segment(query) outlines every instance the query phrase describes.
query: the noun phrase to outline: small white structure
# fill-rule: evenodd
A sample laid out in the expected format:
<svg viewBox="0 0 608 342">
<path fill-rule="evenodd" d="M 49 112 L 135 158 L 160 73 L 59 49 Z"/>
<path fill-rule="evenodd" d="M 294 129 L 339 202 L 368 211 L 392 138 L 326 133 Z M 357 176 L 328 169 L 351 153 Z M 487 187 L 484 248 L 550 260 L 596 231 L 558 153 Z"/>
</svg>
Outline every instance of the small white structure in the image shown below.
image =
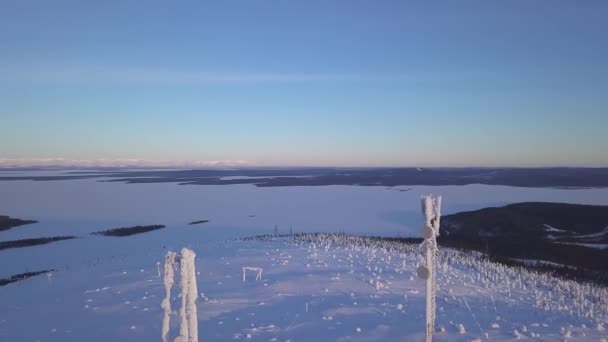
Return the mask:
<svg viewBox="0 0 608 342">
<path fill-rule="evenodd" d="M 257 272 L 257 274 L 255 280 L 261 280 L 263 269 L 259 267 L 244 267 L 242 268 L 243 276 L 243 282 L 247 281 L 246 280 L 246 271 L 250 271 Z"/>
</svg>

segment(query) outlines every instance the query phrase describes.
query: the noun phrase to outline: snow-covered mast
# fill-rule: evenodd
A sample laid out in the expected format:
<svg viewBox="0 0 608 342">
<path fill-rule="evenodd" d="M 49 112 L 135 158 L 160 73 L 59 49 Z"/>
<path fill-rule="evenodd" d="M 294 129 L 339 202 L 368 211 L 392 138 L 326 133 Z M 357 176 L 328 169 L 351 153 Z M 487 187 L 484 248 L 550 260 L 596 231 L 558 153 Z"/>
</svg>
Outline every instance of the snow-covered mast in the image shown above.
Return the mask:
<svg viewBox="0 0 608 342">
<path fill-rule="evenodd" d="M 419 277 L 426 280 L 426 341 L 431 342 L 433 338 L 433 334 L 435 325 L 435 307 L 436 277 L 435 270 L 437 251 L 438 251 L 436 239 L 439 233 L 441 210 L 441 196 L 434 197 L 430 195 L 422 197 L 422 211 L 425 218 L 425 224 L 422 229 L 421 233 L 424 239 L 421 246 L 425 247 L 425 263 L 418 268 L 417 273 Z"/>
<path fill-rule="evenodd" d="M 183 248 L 180 255 L 172 251 L 167 252 L 165 259 L 165 265 L 164 282 L 166 295 L 161 304 L 164 314 L 161 335 L 162 342 L 167 342 L 169 333 L 171 309 L 171 289 L 174 283 L 174 278 L 175 274 L 174 269 L 176 261 L 179 260 L 180 266 L 180 280 L 182 304 L 179 313 L 180 317 L 179 334 L 174 341 L 177 342 L 198 342 L 198 323 L 196 302 L 198 294 L 195 265 L 195 259 L 196 255 L 191 249 Z"/>
<path fill-rule="evenodd" d="M 163 310 L 163 316 L 161 338 L 163 342 L 167 342 L 170 324 L 171 306 L 171 289 L 174 283 L 174 268 L 176 257 L 176 252 L 168 251 L 165 257 L 164 274 L 164 284 L 166 293 L 165 297 L 161 303 L 161 307 Z"/>
</svg>

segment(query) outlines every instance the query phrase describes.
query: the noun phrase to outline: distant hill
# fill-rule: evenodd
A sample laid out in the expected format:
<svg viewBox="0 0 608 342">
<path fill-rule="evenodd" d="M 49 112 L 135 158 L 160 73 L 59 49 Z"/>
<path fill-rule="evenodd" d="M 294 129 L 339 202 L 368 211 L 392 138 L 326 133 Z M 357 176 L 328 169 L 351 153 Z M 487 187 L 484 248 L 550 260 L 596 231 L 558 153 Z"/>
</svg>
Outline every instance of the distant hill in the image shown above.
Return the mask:
<svg viewBox="0 0 608 342">
<path fill-rule="evenodd" d="M 608 226 L 608 206 L 586 205 L 538 202 L 523 202 L 496 208 L 486 208 L 474 211 L 464 212 L 446 216 L 442 220 L 442 230 L 447 235 L 454 235 L 466 237 L 520 237 L 528 239 L 544 239 L 561 241 L 566 240 L 574 242 L 578 240 L 594 243 L 608 243 L 608 234 L 603 233 Z"/>
<path fill-rule="evenodd" d="M 502 207 L 484 209 L 448 215 L 442 218 L 440 244 L 477 250 L 495 257 L 528 263 L 553 263 L 592 270 L 608 271 L 608 206 L 582 205 L 559 203 L 528 202 L 512 204 Z"/>
</svg>

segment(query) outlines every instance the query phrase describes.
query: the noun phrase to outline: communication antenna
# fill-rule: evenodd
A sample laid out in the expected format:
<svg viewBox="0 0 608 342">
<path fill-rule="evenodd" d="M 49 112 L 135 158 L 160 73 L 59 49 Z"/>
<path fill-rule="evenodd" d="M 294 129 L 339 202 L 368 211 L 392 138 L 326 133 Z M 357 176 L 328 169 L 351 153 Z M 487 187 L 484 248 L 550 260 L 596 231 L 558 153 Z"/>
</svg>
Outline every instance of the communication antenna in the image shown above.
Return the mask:
<svg viewBox="0 0 608 342">
<path fill-rule="evenodd" d="M 441 210 L 441 204 L 442 196 L 433 197 L 432 195 L 422 196 L 422 210 L 425 220 L 425 225 L 422 227 L 421 234 L 424 240 L 420 246 L 425 248 L 424 253 L 424 264 L 419 266 L 417 270 L 417 274 L 419 278 L 426 280 L 426 342 L 432 342 L 435 325 L 435 309 L 436 277 L 435 270 L 437 251 L 438 251 L 436 239 L 439 233 Z"/>
<path fill-rule="evenodd" d="M 160 304 L 163 311 L 163 316 L 161 336 L 161 340 L 165 342 L 169 341 L 170 318 L 172 313 L 171 304 L 171 289 L 175 281 L 175 270 L 176 262 L 179 262 L 180 266 L 181 301 L 182 305 L 179 311 L 180 320 L 179 327 L 179 336 L 173 341 L 186 342 L 198 342 L 198 323 L 196 302 L 198 297 L 197 281 L 196 277 L 195 262 L 196 253 L 189 249 L 183 248 L 180 255 L 169 250 L 165 257 L 164 277 L 165 293 L 165 297 Z"/>
</svg>

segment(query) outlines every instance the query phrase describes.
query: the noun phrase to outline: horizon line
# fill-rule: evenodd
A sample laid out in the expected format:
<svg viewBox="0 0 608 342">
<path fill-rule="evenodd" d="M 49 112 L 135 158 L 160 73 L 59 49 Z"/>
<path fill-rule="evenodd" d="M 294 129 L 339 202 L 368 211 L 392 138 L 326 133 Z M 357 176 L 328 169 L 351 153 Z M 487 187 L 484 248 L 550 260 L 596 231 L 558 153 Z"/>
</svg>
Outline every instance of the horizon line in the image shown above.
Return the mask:
<svg viewBox="0 0 608 342">
<path fill-rule="evenodd" d="M 0 165 L 0 171 L 13 171 L 78 170 L 159 170 L 247 170 L 256 169 L 265 170 L 282 169 L 286 170 L 301 169 L 402 169 L 419 169 L 420 171 L 426 169 L 608 169 L 608 166 L 557 165 L 539 166 L 480 166 L 476 165 L 460 166 L 413 166 L 409 165 L 397 166 L 393 165 L 387 166 L 380 165 L 368 166 L 358 166 L 354 165 L 350 166 L 312 165 L 252 165 L 230 166 L 226 165 L 208 166 L 159 166 L 149 165 L 145 166 L 137 165 L 121 165 L 117 166 L 105 165 L 38 165 L 8 166 Z"/>
</svg>

